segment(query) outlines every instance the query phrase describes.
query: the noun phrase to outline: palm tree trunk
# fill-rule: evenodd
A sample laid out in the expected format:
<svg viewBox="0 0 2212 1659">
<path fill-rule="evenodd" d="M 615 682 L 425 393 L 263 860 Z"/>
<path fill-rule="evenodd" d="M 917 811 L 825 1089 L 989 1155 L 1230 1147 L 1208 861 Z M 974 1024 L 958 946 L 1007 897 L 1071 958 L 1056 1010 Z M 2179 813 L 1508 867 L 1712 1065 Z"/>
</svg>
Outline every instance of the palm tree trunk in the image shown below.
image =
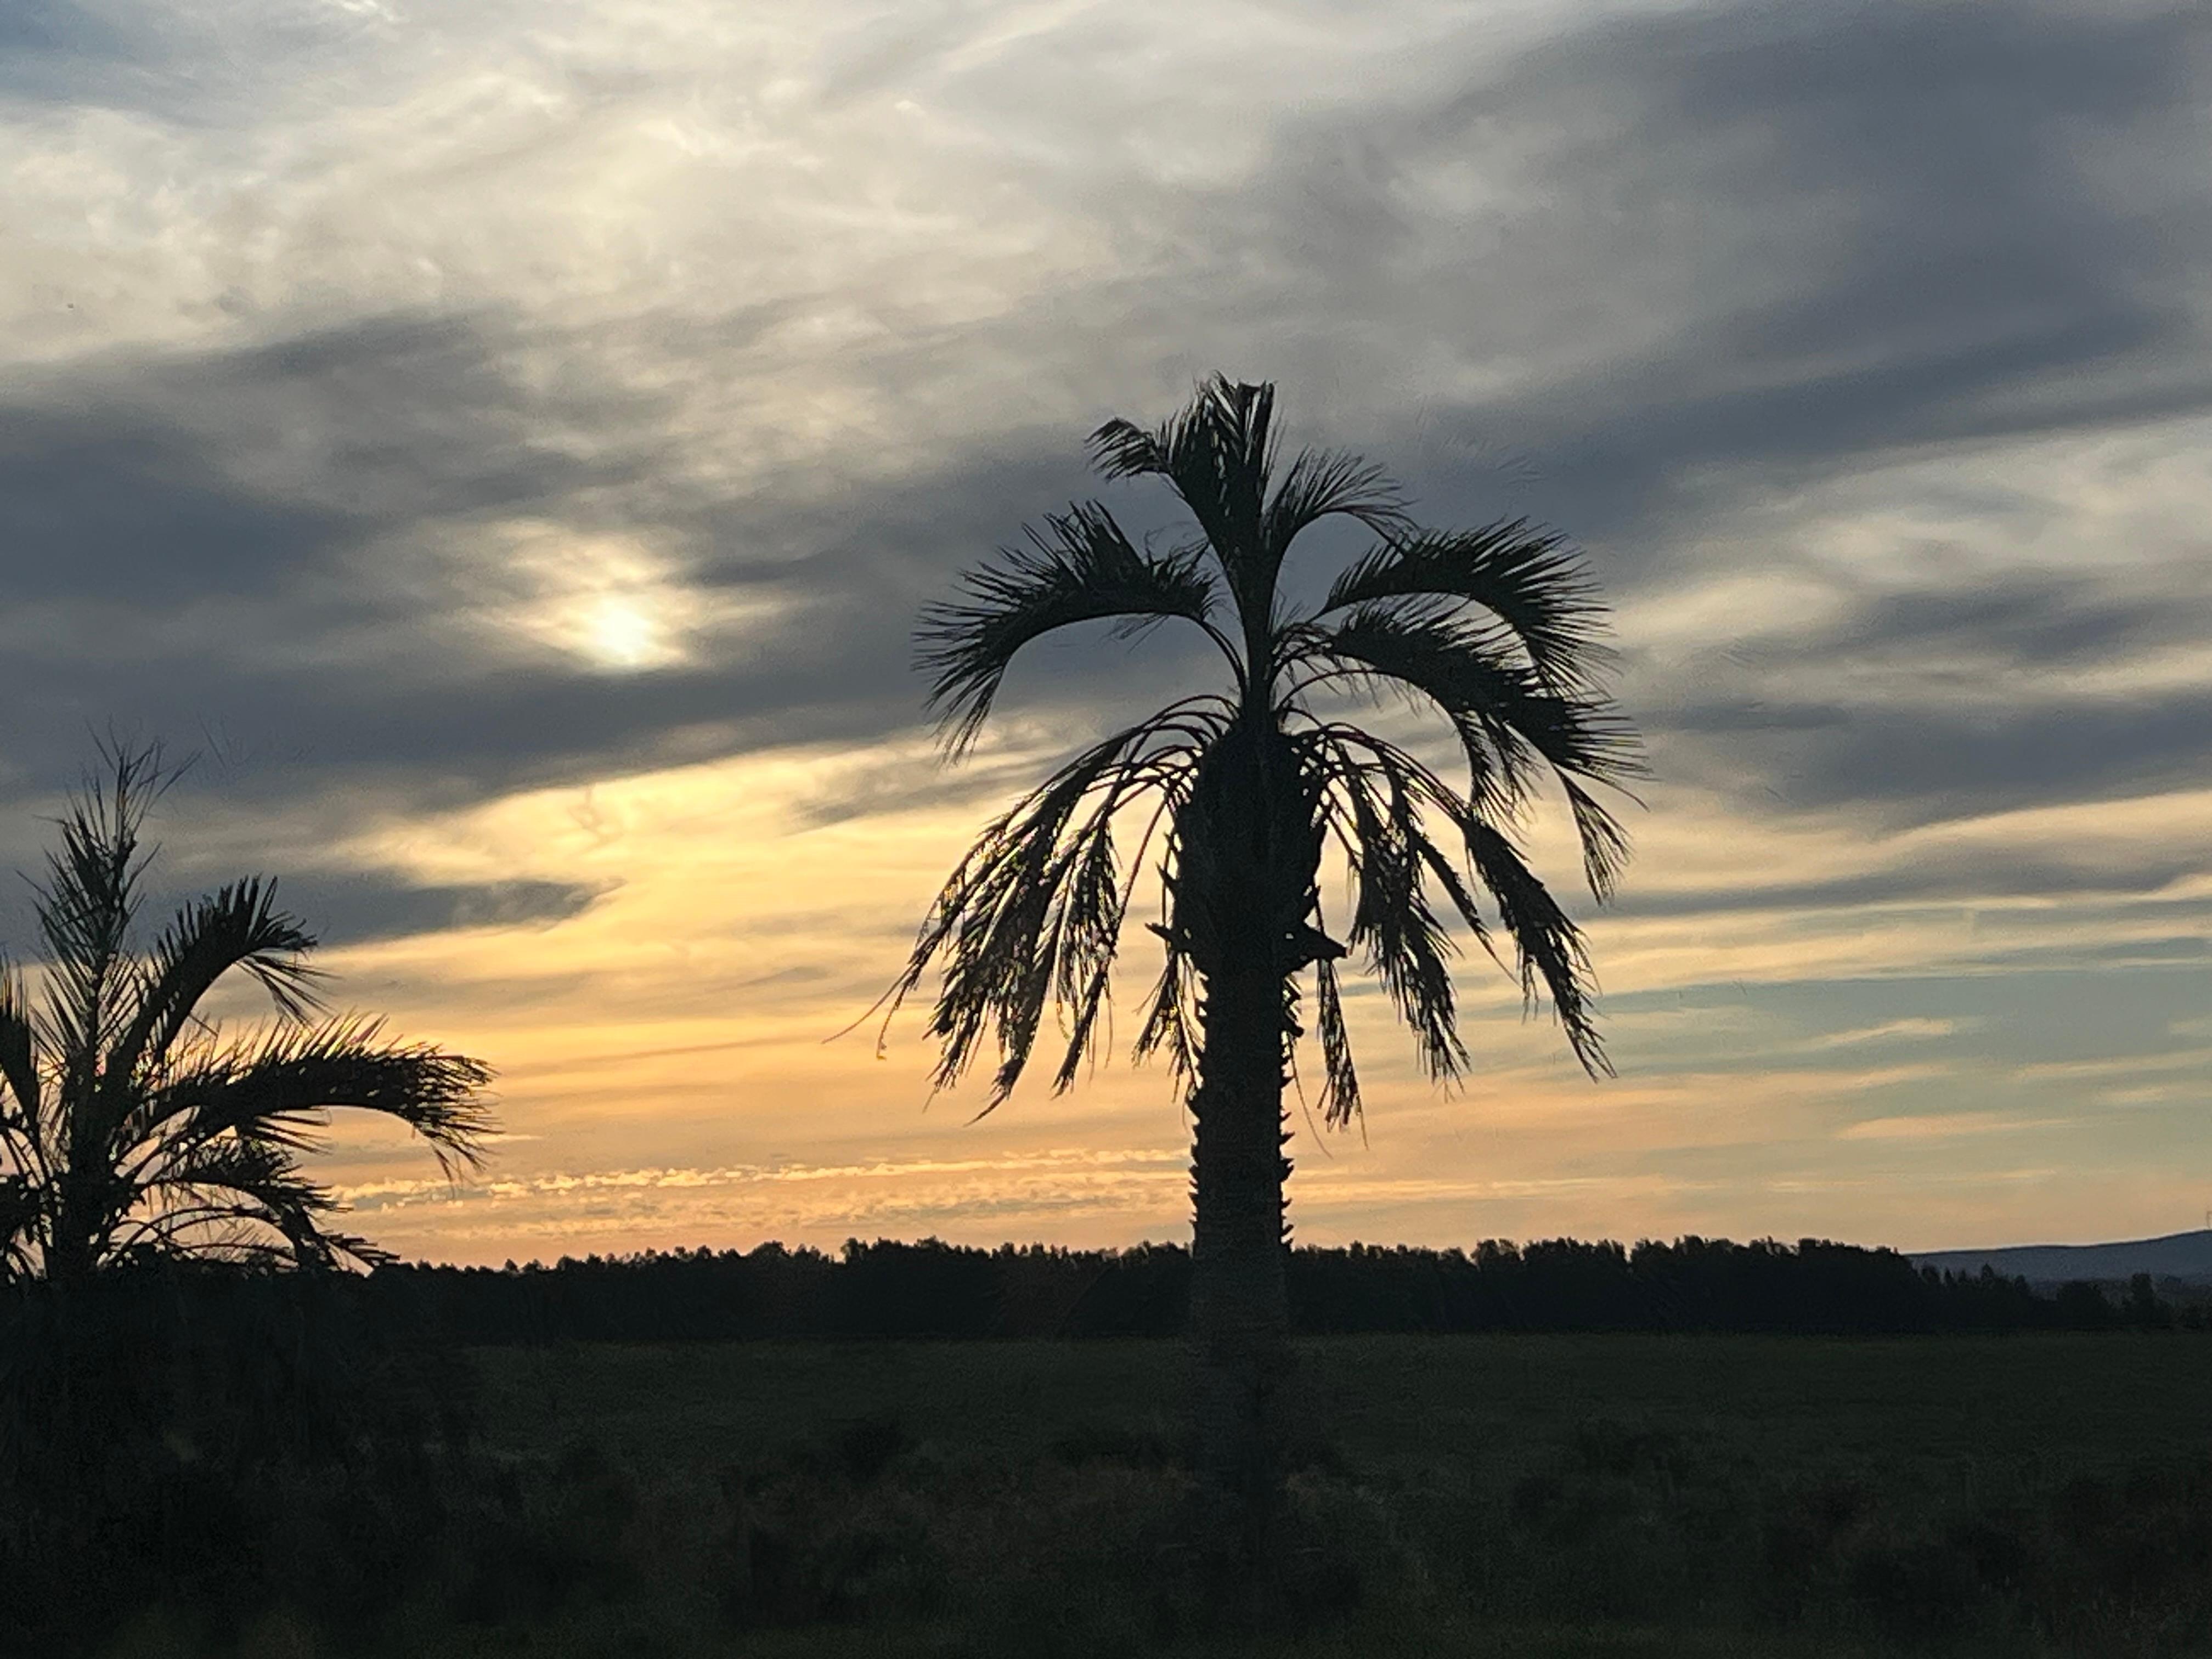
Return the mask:
<svg viewBox="0 0 2212 1659">
<path fill-rule="evenodd" d="M 58 1288 L 80 1285 L 91 1278 L 98 1255 L 84 1191 L 88 1183 L 76 1171 L 65 1170 L 58 1178 L 59 1201 L 52 1218 L 48 1247 L 44 1254 L 44 1276 Z"/>
<path fill-rule="evenodd" d="M 1194 1255 L 1188 1329 L 1194 1362 L 1199 1462 L 1201 1478 L 1232 1506 L 1243 1565 L 1256 1566 L 1265 1541 L 1279 1473 L 1276 1463 L 1283 1387 L 1290 1369 L 1284 1187 L 1291 1166 L 1283 1152 L 1284 990 L 1278 970 L 1263 955 L 1260 961 L 1218 970 L 1205 988 L 1200 1083 L 1193 1096 Z"/>
</svg>

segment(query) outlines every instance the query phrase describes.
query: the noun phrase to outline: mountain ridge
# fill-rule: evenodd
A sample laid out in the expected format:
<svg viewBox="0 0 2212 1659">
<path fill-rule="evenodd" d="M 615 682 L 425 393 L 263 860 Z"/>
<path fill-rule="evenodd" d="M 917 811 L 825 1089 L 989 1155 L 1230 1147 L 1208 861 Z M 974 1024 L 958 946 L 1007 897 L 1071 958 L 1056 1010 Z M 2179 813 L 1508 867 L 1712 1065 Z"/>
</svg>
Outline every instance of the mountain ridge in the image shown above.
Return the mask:
<svg viewBox="0 0 2212 1659">
<path fill-rule="evenodd" d="M 2149 1273 L 2154 1279 L 2177 1279 L 2185 1283 L 2212 1285 L 2212 1229 L 2200 1229 L 2144 1239 L 2079 1245 L 2041 1244 L 1905 1254 L 1916 1266 L 1933 1267 L 1942 1271 L 1978 1274 L 1985 1264 L 2002 1276 L 2025 1278 L 2033 1285 L 2051 1285 L 2074 1280 L 2123 1281 L 2139 1273 Z"/>
</svg>

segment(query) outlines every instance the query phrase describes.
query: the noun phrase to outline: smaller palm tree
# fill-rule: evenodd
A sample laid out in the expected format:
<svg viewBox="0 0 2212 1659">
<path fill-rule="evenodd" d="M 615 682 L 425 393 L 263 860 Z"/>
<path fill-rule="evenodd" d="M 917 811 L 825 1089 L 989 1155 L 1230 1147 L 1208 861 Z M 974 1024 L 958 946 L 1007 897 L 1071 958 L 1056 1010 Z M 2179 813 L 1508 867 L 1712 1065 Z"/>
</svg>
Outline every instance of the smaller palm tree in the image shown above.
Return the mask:
<svg viewBox="0 0 2212 1659">
<path fill-rule="evenodd" d="M 146 811 L 173 778 L 155 747 L 103 750 L 108 769 L 73 799 L 36 894 L 43 982 L 35 998 L 19 969 L 0 959 L 0 1278 L 78 1283 L 114 1262 L 152 1255 L 318 1267 L 392 1260 L 388 1253 L 329 1224 L 343 1206 L 300 1167 L 337 1107 L 379 1113 L 407 1124 L 426 1140 L 449 1178 L 477 1165 L 492 1118 L 482 1092 L 492 1073 L 482 1062 L 430 1047 L 385 1041 L 378 1021 L 324 1012 L 318 970 L 305 960 L 318 939 L 276 905 L 274 882 L 246 878 L 184 905 L 148 948 L 133 943 L 143 876 L 153 853 L 141 843 Z M 199 1010 L 210 992 L 238 972 L 267 992 L 278 1015 L 273 1026 L 234 1039 Z"/>
</svg>

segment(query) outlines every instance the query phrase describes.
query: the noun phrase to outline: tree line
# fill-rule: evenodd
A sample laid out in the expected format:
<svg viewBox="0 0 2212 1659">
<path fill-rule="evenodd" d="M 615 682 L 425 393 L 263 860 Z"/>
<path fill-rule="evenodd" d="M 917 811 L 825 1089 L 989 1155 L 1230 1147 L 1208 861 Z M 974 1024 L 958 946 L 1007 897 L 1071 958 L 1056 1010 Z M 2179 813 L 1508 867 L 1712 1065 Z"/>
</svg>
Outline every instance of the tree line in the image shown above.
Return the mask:
<svg viewBox="0 0 2212 1659">
<path fill-rule="evenodd" d="M 142 1282 L 167 1299 L 317 1298 L 336 1303 L 368 1330 L 461 1345 L 842 1338 L 945 1339 L 1171 1337 L 1185 1332 L 1193 1264 L 1184 1246 L 1146 1243 L 1120 1251 L 1005 1245 L 991 1249 L 926 1241 L 850 1241 L 836 1254 L 769 1243 L 750 1251 L 697 1249 L 586 1257 L 495 1268 L 422 1263 L 383 1265 L 368 1275 L 275 1275 L 207 1267 L 146 1268 Z M 1821 1241 L 1737 1243 L 1687 1236 L 1674 1242 L 1486 1241 L 1470 1249 L 1372 1246 L 1298 1247 L 1287 1255 L 1291 1319 L 1301 1334 L 1662 1332 L 1858 1335 L 2204 1327 L 2208 1310 L 2142 1274 L 2125 1288 L 2079 1282 L 2044 1295 L 2022 1279 L 1918 1268 L 1896 1251 Z"/>
</svg>

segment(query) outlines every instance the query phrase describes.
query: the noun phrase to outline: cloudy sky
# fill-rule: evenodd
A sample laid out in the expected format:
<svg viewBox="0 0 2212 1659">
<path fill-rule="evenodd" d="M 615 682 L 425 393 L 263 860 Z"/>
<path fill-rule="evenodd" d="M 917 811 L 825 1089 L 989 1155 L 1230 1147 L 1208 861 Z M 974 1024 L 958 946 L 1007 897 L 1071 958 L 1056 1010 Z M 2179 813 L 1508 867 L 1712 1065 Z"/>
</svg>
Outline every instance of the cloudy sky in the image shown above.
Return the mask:
<svg viewBox="0 0 2212 1659">
<path fill-rule="evenodd" d="M 163 879 L 176 888 L 267 870 L 325 938 L 343 1000 L 497 1065 L 506 1136 L 483 1182 L 455 1193 L 396 1138 L 350 1133 L 325 1165 L 372 1235 L 408 1254 L 462 1260 L 854 1234 L 1119 1243 L 1183 1229 L 1185 1121 L 1166 1074 L 1115 1060 L 1066 1097 L 928 1098 L 920 1017 L 827 1042 L 882 990 L 942 874 L 993 805 L 1127 703 L 1204 670 L 1173 642 L 1067 638 L 1016 675 L 994 735 L 957 771 L 936 759 L 906 643 L 915 609 L 1028 520 L 1091 492 L 1080 440 L 1109 414 L 1158 420 L 1208 370 L 1276 381 L 1293 432 L 1386 461 L 1437 525 L 1532 514 L 1576 536 L 1615 606 L 1623 698 L 1655 767 L 1622 898 L 1591 922 L 1618 1080 L 1590 1084 L 1478 956 L 1463 980 L 1477 1074 L 1455 1095 L 1426 1085 L 1372 997 L 1354 1005 L 1370 1101 L 1365 1136 L 1300 1133 L 1293 1212 L 1305 1240 L 1813 1234 L 1917 1248 L 2139 1236 L 2203 1224 L 2212 1184 L 2212 21 L 2201 3 L 1856 0 L 1843 4 L 850 0 L 15 0 L 0 11 L 0 867 L 28 867 L 97 731 L 157 737 L 201 759 L 166 804 Z M 0 941 L 28 944 L 21 888 L 0 898 Z M 1144 523 L 1160 503 L 1120 484 L 1106 498 Z"/>
</svg>

